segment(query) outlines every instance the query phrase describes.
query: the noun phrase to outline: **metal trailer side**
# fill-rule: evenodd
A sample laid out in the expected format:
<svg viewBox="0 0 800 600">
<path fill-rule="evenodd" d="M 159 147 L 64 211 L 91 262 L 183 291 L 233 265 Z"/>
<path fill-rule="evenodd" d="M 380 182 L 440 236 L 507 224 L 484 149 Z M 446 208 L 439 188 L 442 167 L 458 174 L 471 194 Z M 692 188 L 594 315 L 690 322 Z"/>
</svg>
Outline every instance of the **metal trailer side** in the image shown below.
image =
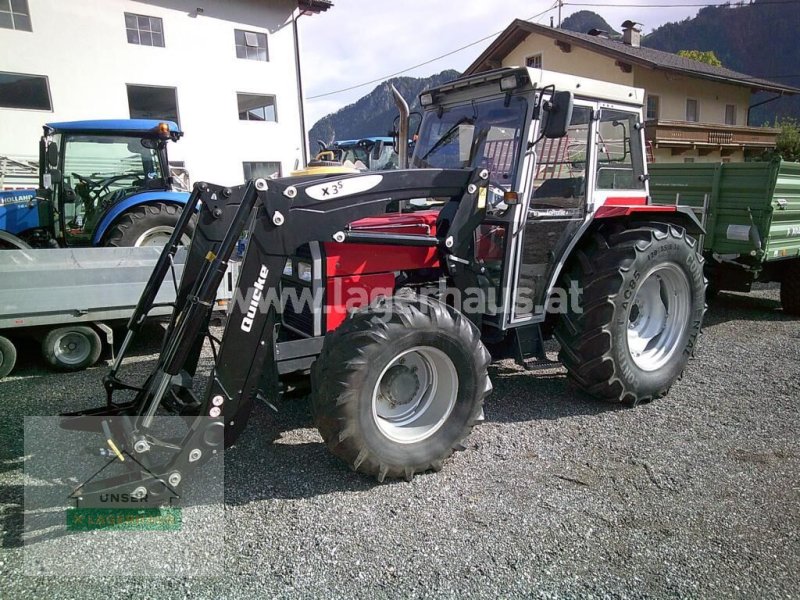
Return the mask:
<svg viewBox="0 0 800 600">
<path fill-rule="evenodd" d="M 800 163 L 775 160 L 767 162 L 724 163 L 662 163 L 649 166 L 651 196 L 655 204 L 678 204 L 699 207 L 708 204 L 704 247 L 711 284 L 717 289 L 748 291 L 754 281 L 783 281 L 800 261 Z"/>
<path fill-rule="evenodd" d="M 72 326 L 88 326 L 102 333 L 109 345 L 113 347 L 113 332 L 109 325 L 122 322 L 131 316 L 146 283 L 162 250 L 157 247 L 137 247 L 111 248 L 89 248 L 6 250 L 0 252 L 0 336 L 13 338 L 32 337 L 41 338 L 54 329 Z M 175 287 L 169 277 L 159 291 L 151 316 L 165 316 L 171 314 L 175 295 Z M 226 274 L 218 291 L 216 308 L 223 308 L 231 298 L 238 270 L 234 262 Z M 174 267 L 176 282 L 180 281 L 186 256 L 185 248 L 181 248 L 175 256 Z"/>
</svg>

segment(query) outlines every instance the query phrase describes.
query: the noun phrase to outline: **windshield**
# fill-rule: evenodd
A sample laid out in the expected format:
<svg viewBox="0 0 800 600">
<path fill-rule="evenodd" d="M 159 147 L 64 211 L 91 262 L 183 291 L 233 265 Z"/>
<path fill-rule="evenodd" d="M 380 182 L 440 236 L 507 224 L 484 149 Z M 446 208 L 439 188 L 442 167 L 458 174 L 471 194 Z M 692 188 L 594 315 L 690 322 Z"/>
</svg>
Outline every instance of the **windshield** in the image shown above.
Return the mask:
<svg viewBox="0 0 800 600">
<path fill-rule="evenodd" d="M 412 166 L 418 168 L 459 168 L 482 167 L 489 169 L 492 183 L 508 188 L 513 182 L 526 120 L 527 100 L 521 96 L 512 96 L 507 107 L 505 98 L 498 98 L 456 106 L 443 110 L 440 115 L 434 110 L 425 112 L 420 129 L 419 137 L 412 160 Z"/>
</svg>

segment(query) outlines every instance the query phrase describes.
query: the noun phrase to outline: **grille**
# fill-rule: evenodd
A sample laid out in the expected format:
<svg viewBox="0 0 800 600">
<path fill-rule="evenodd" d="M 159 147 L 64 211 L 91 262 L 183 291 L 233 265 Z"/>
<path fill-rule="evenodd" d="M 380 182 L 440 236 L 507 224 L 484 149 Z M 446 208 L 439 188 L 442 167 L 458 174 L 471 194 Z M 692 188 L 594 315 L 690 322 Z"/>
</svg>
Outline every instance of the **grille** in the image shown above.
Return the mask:
<svg viewBox="0 0 800 600">
<path fill-rule="evenodd" d="M 314 321 L 311 306 L 307 303 L 299 303 L 298 307 L 290 299 L 283 308 L 282 319 L 284 324 L 301 333 L 312 337 L 314 333 Z M 311 290 L 311 285 L 303 285 L 284 277 L 282 284 L 282 288 L 287 291 L 296 293 L 283 296 L 289 298 L 301 298 L 304 290 Z"/>
<path fill-rule="evenodd" d="M 285 325 L 305 335 L 314 336 L 314 318 L 311 305 L 306 302 L 300 302 L 296 304 L 289 299 L 283 308 L 282 320 Z M 304 290 L 307 296 L 312 290 L 312 283 L 301 282 L 295 278 L 283 277 L 282 282 L 283 297 L 288 299 L 295 298 L 302 299 Z M 295 269 L 298 259 L 313 264 L 309 245 L 305 244 L 299 247 L 292 259 Z"/>
</svg>

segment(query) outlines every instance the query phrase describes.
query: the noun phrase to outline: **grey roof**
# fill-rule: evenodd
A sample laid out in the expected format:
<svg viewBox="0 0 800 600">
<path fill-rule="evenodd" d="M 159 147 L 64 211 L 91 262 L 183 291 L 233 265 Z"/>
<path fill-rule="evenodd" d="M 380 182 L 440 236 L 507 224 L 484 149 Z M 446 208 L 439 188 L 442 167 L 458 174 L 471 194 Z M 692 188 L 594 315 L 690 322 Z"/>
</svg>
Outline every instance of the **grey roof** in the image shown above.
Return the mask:
<svg viewBox="0 0 800 600">
<path fill-rule="evenodd" d="M 625 62 L 651 68 L 675 72 L 707 79 L 746 86 L 754 89 L 792 94 L 800 94 L 800 89 L 764 79 L 757 78 L 722 67 L 717 67 L 670 53 L 645 47 L 633 47 L 625 44 L 620 40 L 569 31 L 531 23 L 518 19 L 508 26 L 494 41 L 467 69 L 465 74 L 471 74 L 490 68 L 491 61 L 501 60 L 506 56 L 531 33 L 539 34 L 609 56 Z"/>
</svg>

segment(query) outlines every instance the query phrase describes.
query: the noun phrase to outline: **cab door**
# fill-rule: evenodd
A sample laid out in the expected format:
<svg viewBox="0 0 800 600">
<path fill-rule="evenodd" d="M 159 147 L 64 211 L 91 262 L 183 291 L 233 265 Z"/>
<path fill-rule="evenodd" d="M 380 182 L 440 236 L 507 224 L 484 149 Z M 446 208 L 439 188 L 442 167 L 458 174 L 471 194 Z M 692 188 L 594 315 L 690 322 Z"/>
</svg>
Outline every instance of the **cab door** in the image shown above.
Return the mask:
<svg viewBox="0 0 800 600">
<path fill-rule="evenodd" d="M 543 318 L 548 300 L 549 283 L 568 247 L 585 221 L 588 209 L 587 191 L 592 189 L 593 170 L 591 166 L 593 119 L 597 109 L 596 104 L 576 100 L 566 137 L 556 139 L 542 139 L 535 146 L 535 162 L 532 185 L 528 186 L 530 192 L 524 207 L 526 214 L 519 251 L 516 282 L 510 325 Z"/>
</svg>

